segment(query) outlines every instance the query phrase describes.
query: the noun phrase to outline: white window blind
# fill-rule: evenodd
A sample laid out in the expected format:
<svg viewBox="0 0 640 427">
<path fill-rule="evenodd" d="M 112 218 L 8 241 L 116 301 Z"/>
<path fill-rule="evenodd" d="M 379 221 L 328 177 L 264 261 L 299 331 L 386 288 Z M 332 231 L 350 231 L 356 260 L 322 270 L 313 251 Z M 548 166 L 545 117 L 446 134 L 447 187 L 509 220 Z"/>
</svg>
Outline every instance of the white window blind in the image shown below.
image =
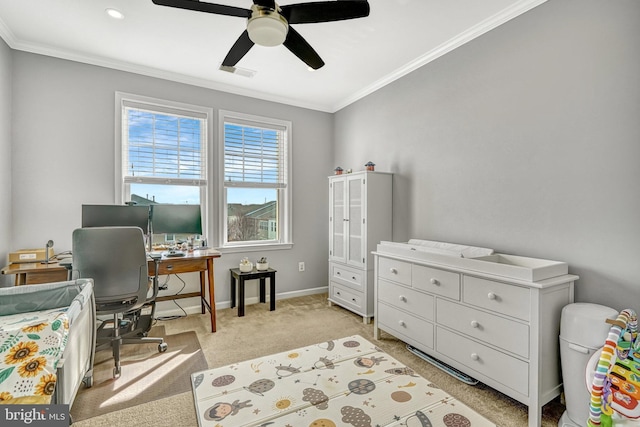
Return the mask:
<svg viewBox="0 0 640 427">
<path fill-rule="evenodd" d="M 285 188 L 287 185 L 287 164 L 286 160 L 287 138 L 286 128 L 276 125 L 265 126 L 260 124 L 244 120 L 224 121 L 224 187 Z"/>
<path fill-rule="evenodd" d="M 182 185 L 206 186 L 206 154 L 207 122 L 205 114 L 198 112 L 140 103 L 124 100 L 123 105 L 123 151 L 122 172 L 125 183 L 143 182 Z"/>
</svg>

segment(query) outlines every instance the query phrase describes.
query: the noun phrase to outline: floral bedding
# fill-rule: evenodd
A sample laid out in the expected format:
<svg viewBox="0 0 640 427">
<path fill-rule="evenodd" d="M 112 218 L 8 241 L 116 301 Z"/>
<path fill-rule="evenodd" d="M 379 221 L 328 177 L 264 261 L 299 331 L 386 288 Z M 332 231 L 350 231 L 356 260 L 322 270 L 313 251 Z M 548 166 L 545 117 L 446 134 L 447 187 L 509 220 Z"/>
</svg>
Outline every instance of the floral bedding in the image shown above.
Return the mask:
<svg viewBox="0 0 640 427">
<path fill-rule="evenodd" d="M 198 422 L 201 427 L 229 427 L 252 426 L 287 427 L 299 426 L 308 427 L 380 427 L 384 426 L 427 427 L 496 427 L 493 424 L 360 336 L 352 336 L 192 374 L 192 385 Z"/>
<path fill-rule="evenodd" d="M 0 404 L 14 404 L 18 403 L 49 404 L 55 389 L 56 381 L 56 370 L 67 343 L 69 331 L 69 324 L 67 314 L 67 307 L 33 312 L 21 313 L 0 317 Z"/>
</svg>

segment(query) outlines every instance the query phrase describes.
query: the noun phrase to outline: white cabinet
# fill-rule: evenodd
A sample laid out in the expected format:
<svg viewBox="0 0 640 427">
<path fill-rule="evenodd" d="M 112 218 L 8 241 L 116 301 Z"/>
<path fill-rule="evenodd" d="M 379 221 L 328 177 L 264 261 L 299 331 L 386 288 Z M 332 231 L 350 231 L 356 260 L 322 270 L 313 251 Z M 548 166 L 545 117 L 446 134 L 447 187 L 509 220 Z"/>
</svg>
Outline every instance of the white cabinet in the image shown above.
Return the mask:
<svg viewBox="0 0 640 427">
<path fill-rule="evenodd" d="M 573 301 L 573 286 L 577 276 L 563 274 L 535 282 L 487 273 L 476 268 L 483 264 L 478 260 L 454 258 L 450 265 L 375 251 L 375 338 L 379 339 L 379 331 L 384 330 L 409 344 L 524 404 L 529 406 L 529 427 L 540 427 L 542 406 L 560 394 L 562 384 L 560 375 L 559 338 L 560 317 L 562 308 Z M 467 265 L 472 268 L 463 268 L 459 265 Z"/>
<path fill-rule="evenodd" d="M 391 240 L 392 234 L 392 173 L 363 171 L 349 174 L 330 176 L 329 181 L 329 301 L 348 309 L 362 316 L 366 324 L 373 315 L 373 259 L 372 252 L 381 240 Z"/>
</svg>

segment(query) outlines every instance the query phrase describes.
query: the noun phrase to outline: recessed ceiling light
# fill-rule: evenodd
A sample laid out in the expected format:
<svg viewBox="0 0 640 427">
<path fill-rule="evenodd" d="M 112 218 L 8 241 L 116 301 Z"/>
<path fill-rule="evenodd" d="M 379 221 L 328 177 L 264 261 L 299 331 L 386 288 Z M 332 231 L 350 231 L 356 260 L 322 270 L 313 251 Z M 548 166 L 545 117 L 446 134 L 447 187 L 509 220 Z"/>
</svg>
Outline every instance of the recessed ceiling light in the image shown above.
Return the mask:
<svg viewBox="0 0 640 427">
<path fill-rule="evenodd" d="M 124 19 L 124 14 L 121 12 L 115 9 L 111 8 L 107 8 L 105 11 L 109 16 L 115 19 Z"/>
</svg>

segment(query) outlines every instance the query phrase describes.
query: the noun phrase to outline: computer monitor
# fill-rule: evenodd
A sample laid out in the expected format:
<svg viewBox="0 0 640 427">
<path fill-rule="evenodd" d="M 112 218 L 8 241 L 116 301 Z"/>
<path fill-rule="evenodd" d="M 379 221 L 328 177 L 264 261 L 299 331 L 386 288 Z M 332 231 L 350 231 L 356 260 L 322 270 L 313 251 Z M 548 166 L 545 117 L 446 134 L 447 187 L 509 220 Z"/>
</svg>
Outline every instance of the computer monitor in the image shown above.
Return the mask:
<svg viewBox="0 0 640 427">
<path fill-rule="evenodd" d="M 149 212 L 149 206 L 110 205 L 82 205 L 82 228 L 91 227 L 124 226 L 136 226 L 142 229 L 144 234 L 148 234 Z"/>
<path fill-rule="evenodd" d="M 151 205 L 151 229 L 153 234 L 185 234 L 202 235 L 202 225 L 200 205 L 176 204 L 158 204 L 156 205 Z"/>
</svg>

